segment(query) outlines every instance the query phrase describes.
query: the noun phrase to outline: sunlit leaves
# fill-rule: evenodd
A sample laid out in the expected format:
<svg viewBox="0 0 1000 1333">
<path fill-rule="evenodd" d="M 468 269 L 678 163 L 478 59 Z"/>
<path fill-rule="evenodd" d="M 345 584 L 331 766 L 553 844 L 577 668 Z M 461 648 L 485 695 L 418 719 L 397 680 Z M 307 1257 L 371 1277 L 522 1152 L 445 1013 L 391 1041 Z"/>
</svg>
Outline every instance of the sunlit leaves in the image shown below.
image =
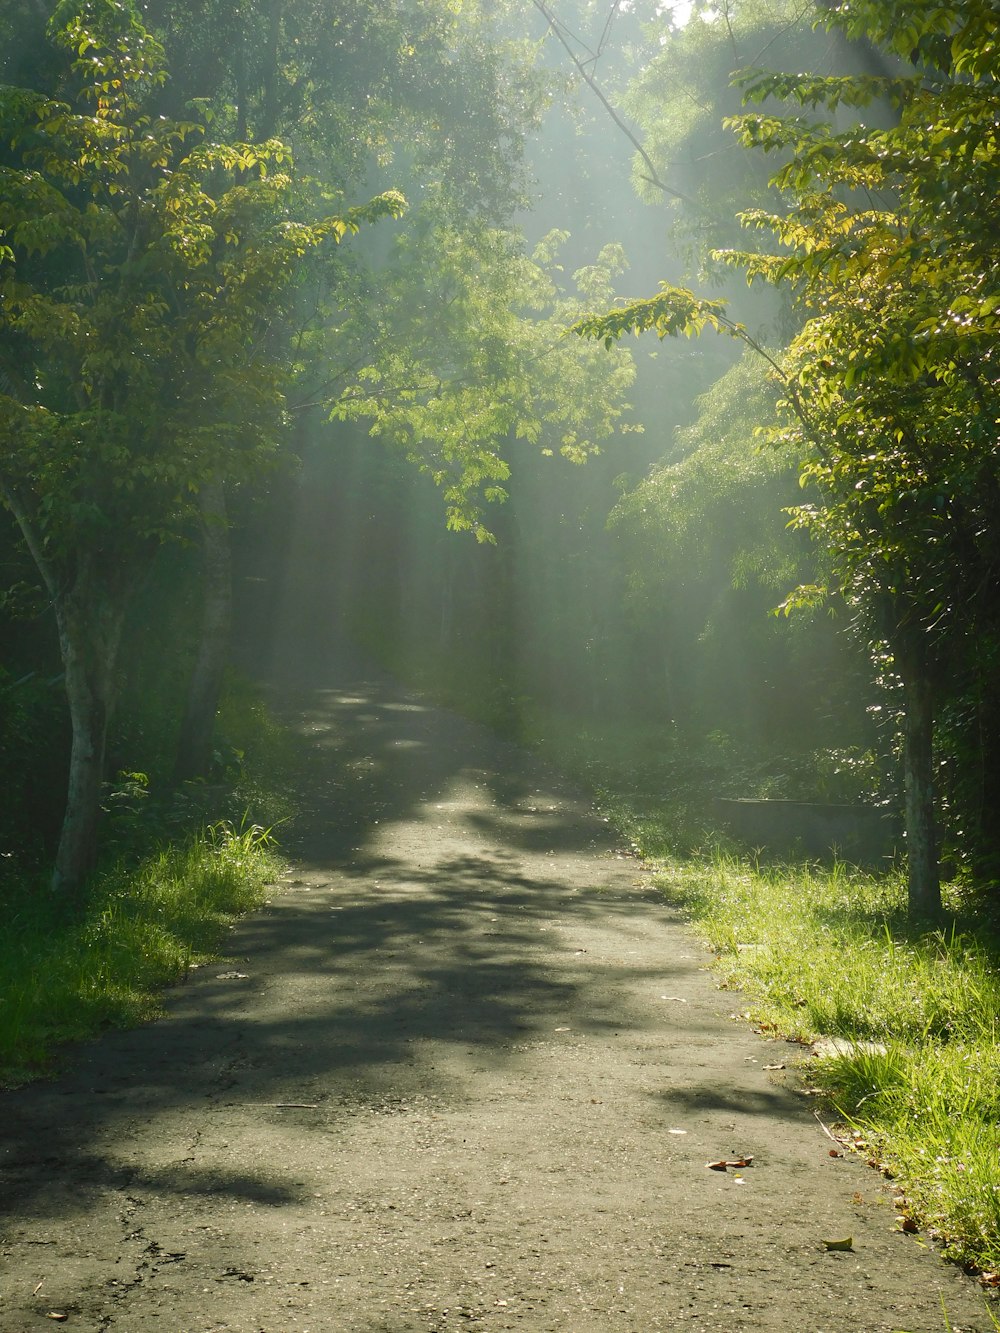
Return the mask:
<svg viewBox="0 0 1000 1333">
<path fill-rule="evenodd" d="M 725 302 L 697 297 L 688 290 L 663 283 L 659 295 L 623 303 L 605 314 L 587 316 L 573 323 L 573 331 L 583 337 L 600 340 L 609 349 L 624 335 L 654 331 L 659 338 L 678 336 L 692 337 L 698 335 L 706 328 L 738 336 L 741 328 L 725 316 Z"/>
<path fill-rule="evenodd" d="M 265 466 L 281 437 L 291 373 L 281 329 L 294 307 L 305 264 L 363 226 L 401 213 L 405 202 L 392 190 L 357 208 L 323 212 L 296 176 L 288 147 L 276 138 L 260 144 L 206 142 L 199 123 L 148 115 L 145 98 L 162 71 L 161 52 L 127 7 L 95 0 L 57 38 L 101 85 L 85 84 L 76 104 L 10 88 L 0 93 L 8 153 L 0 172 L 0 394 L 7 444 L 0 475 L 7 497 L 17 492 L 21 517 L 35 524 L 47 559 L 71 559 L 92 540 L 124 553 L 182 530 L 197 490 L 211 477 L 251 478 Z"/>
<path fill-rule="evenodd" d="M 999 182 L 997 67 L 981 57 L 995 45 L 995 8 L 982 4 L 908 6 L 902 23 L 897 5 L 856 2 L 827 13 L 822 22 L 883 43 L 919 66 L 913 73 L 887 80 L 789 75 L 743 76 L 750 100 L 785 98 L 806 108 L 864 107 L 877 97 L 894 106 L 898 116 L 890 129 L 844 128 L 767 113 L 744 115 L 731 122 L 744 146 L 791 154 L 771 179 L 782 197 L 782 210 L 754 209 L 743 214 L 744 225 L 772 236 L 776 250 L 727 252 L 719 257 L 755 278 L 790 286 L 808 317 L 790 350 L 788 369 L 793 405 L 809 404 L 809 417 L 795 431 L 810 454 L 802 479 L 818 489 L 822 502 L 799 507 L 792 518 L 835 553 L 841 579 L 859 598 L 903 598 L 937 639 L 972 613 L 983 570 L 996 562 L 997 538 L 989 513 L 997 483 L 993 440 L 982 424 L 998 417 L 998 287 L 993 216 Z M 947 76 L 944 82 L 927 77 L 930 68 Z"/>
<path fill-rule="evenodd" d="M 474 532 L 480 541 L 492 540 L 483 506 L 505 498 L 513 448 L 519 443 L 581 463 L 614 433 L 634 371 L 626 354 L 610 357 L 565 335 L 582 302 L 579 293 L 560 293 L 557 281 L 560 237 L 554 233 L 542 241 L 532 258 L 525 255 L 511 235 L 499 229 L 466 225 L 459 229 L 427 214 L 425 229 L 400 238 L 395 262 L 383 270 L 376 295 L 340 332 L 359 341 L 371 358 L 331 403 L 333 415 L 367 422 L 370 433 L 402 451 L 440 487 L 450 528 Z M 605 293 L 623 261 L 618 247 L 608 247 L 576 277 L 588 294 Z"/>
</svg>

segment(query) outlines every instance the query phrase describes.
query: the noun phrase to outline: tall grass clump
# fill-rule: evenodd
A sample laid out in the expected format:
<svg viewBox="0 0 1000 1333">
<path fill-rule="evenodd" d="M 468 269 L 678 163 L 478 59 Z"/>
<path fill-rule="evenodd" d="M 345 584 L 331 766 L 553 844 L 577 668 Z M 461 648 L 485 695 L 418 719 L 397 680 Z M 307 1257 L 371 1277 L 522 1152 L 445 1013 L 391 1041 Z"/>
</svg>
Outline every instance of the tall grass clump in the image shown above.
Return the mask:
<svg viewBox="0 0 1000 1333">
<path fill-rule="evenodd" d="M 230 923 L 260 903 L 279 866 L 270 834 L 258 825 L 238 827 L 224 821 L 207 827 L 184 841 L 153 852 L 137 862 L 123 862 L 101 873 L 94 881 L 85 908 L 76 912 L 26 876 L 8 883 L 0 896 L 6 929 L 0 935 L 0 1084 L 11 1086 L 45 1070 L 62 1044 L 88 1037 L 109 1026 L 125 1027 L 154 1016 L 160 1009 L 160 991 L 217 950 Z"/>
<path fill-rule="evenodd" d="M 957 893 L 951 904 L 953 925 L 930 932 L 907 924 L 905 883 L 899 874 L 872 875 L 840 864 L 826 870 L 810 865 L 767 866 L 718 853 L 664 864 L 659 880 L 671 900 L 684 906 L 715 955 L 722 986 L 743 992 L 748 1016 L 762 1030 L 809 1042 L 823 1036 L 839 1039 L 820 1047 L 830 1053 L 814 1058 L 808 1076 L 825 1091 L 832 1115 L 860 1132 L 868 1154 L 891 1174 L 902 1198 L 901 1208 L 955 1260 L 986 1273 L 1000 1272 L 1000 948 L 994 934 L 973 917 L 963 922 Z M 642 844 L 641 816 L 628 829 Z"/>
</svg>

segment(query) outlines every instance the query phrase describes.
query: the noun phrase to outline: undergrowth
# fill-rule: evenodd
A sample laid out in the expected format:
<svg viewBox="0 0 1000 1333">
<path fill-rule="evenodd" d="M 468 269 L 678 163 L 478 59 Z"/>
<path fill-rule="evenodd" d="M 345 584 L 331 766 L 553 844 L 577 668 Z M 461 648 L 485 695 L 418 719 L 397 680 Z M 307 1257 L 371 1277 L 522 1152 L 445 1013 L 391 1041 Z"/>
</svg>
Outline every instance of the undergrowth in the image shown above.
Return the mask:
<svg viewBox="0 0 1000 1333">
<path fill-rule="evenodd" d="M 121 862 L 95 877 L 84 909 L 75 912 L 44 887 L 21 876 L 6 884 L 1 898 L 5 926 L 0 943 L 0 1084 L 10 1087 L 45 1070 L 62 1044 L 91 1036 L 107 1027 L 127 1027 L 159 1013 L 161 988 L 182 978 L 189 967 L 216 952 L 230 923 L 259 904 L 279 868 L 270 834 L 257 824 L 240 828 L 220 821 L 178 844 L 167 846 L 128 866 Z"/>
</svg>

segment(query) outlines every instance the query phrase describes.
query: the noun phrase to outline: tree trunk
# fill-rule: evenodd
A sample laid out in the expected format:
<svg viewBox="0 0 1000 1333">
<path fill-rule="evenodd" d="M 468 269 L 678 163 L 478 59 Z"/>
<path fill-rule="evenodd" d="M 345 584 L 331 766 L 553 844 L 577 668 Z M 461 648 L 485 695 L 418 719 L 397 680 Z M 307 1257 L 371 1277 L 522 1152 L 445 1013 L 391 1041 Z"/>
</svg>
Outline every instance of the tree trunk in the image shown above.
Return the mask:
<svg viewBox="0 0 1000 1333">
<path fill-rule="evenodd" d="M 201 632 L 198 653 L 190 681 L 185 714 L 181 725 L 173 776 L 176 783 L 207 776 L 211 769 L 213 731 L 229 652 L 232 609 L 232 580 L 229 530 L 224 488 L 220 480 L 204 486 L 199 497 L 203 562 L 203 599 Z"/>
<path fill-rule="evenodd" d="M 908 871 L 908 909 L 911 920 L 935 920 L 943 914 L 938 863 L 934 803 L 933 762 L 933 696 L 927 667 L 922 648 L 912 641 L 916 635 L 904 630 L 905 637 L 910 640 L 897 655 L 897 666 L 903 683 L 905 707 L 904 752 L 905 819 Z"/>
<path fill-rule="evenodd" d="M 279 53 L 281 22 L 281 0 L 270 0 L 266 7 L 261 57 L 263 64 L 263 85 L 260 115 L 260 123 L 257 128 L 257 138 L 268 139 L 278 132 L 280 110 L 279 99 Z"/>
<path fill-rule="evenodd" d="M 83 560 L 72 591 L 54 600 L 72 729 L 72 741 L 66 805 L 52 879 L 53 890 L 68 894 L 78 893 L 96 861 L 102 790 L 105 773 L 107 730 L 114 702 L 116 670 L 126 600 L 107 591 L 87 560 Z"/>
<path fill-rule="evenodd" d="M 106 756 L 107 730 L 115 699 L 117 662 L 125 613 L 142 562 L 135 562 L 127 568 L 116 562 L 108 566 L 99 555 L 80 550 L 71 563 L 72 573 L 52 564 L 33 514 L 15 488 L 0 482 L 0 495 L 15 517 L 48 592 L 56 619 L 72 733 L 67 798 L 51 884 L 55 891 L 77 895 L 95 864 Z"/>
</svg>

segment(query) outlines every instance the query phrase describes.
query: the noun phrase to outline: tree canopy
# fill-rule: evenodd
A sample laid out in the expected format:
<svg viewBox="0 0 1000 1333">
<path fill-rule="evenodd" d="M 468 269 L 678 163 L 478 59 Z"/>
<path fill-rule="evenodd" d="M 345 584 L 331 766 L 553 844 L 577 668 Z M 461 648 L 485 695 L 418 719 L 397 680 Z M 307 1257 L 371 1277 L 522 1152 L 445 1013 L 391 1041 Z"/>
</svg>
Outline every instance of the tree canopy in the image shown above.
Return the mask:
<svg viewBox="0 0 1000 1333">
<path fill-rule="evenodd" d="M 53 27 L 53 39 L 66 56 L 65 98 L 10 87 L 1 94 L 6 153 L 0 174 L 0 419 L 7 443 L 0 473 L 0 493 L 20 526 L 56 612 L 74 729 L 69 806 L 56 868 L 58 882 L 75 887 L 92 862 L 107 721 L 113 705 L 117 651 L 125 608 L 160 543 L 183 536 L 198 494 L 209 482 L 257 473 L 277 444 L 283 420 L 288 373 L 287 314 L 294 303 L 301 266 L 307 254 L 402 208 L 401 196 L 389 193 L 344 214 L 323 214 L 294 173 L 289 151 L 278 139 L 259 144 L 210 141 L 204 115 L 181 121 L 153 115 L 147 107 L 165 76 L 162 48 L 125 3 L 97 0 Z"/>
<path fill-rule="evenodd" d="M 864 38 L 909 63 L 901 73 L 870 75 L 745 74 L 740 80 L 747 101 L 791 100 L 799 113 L 746 112 L 729 122 L 742 146 L 785 158 L 771 179 L 775 203 L 743 212 L 743 225 L 766 234 L 774 243 L 763 251 L 728 250 L 717 256 L 757 279 L 789 288 L 805 323 L 773 367 L 782 383 L 789 422 L 784 437 L 803 457 L 802 481 L 817 498 L 794 509 L 793 520 L 823 543 L 834 579 L 851 603 L 876 656 L 886 653 L 905 691 L 911 904 L 915 912 L 932 914 L 939 906 L 931 800 L 931 719 L 934 706 L 976 678 L 997 641 L 997 392 L 998 270 L 992 213 L 998 182 L 997 69 L 987 32 L 996 19 L 992 4 L 909 6 L 901 23 L 898 7 L 874 1 L 821 10 L 816 23 L 853 39 Z M 711 327 L 748 339 L 720 305 L 678 288 L 665 287 L 659 294 L 579 324 L 578 331 L 614 342 L 625 332 L 655 329 L 661 337 Z M 843 119 L 875 106 L 894 109 L 889 126 Z"/>
</svg>

